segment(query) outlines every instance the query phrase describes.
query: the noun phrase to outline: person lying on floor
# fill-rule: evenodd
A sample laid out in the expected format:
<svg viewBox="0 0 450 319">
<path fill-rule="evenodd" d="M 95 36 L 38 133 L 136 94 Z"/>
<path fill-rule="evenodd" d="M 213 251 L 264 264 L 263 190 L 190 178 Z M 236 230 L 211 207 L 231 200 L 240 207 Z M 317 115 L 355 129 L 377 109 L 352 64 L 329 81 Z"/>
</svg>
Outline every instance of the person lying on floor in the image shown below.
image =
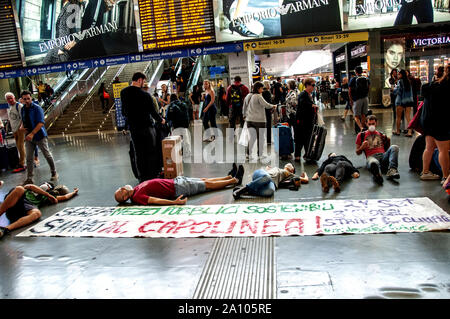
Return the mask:
<svg viewBox="0 0 450 319">
<path fill-rule="evenodd" d="M 336 153 L 330 153 L 327 158 L 313 176 L 311 180 L 316 180 L 320 177 L 323 192 L 328 192 L 331 184 L 336 192 L 340 192 L 340 188 L 345 179 L 350 177 L 357 178 L 360 176 L 358 169 L 353 166 L 352 162 L 342 155 L 336 155 Z"/>
<path fill-rule="evenodd" d="M 210 178 L 195 178 L 180 176 L 173 179 L 154 179 L 142 182 L 134 188 L 130 185 L 123 186 L 116 190 L 114 197 L 117 202 L 122 203 L 130 199 L 133 203 L 141 205 L 185 205 L 188 197 L 198 194 L 213 190 L 218 190 L 223 189 L 231 185 L 241 185 L 244 173 L 244 169 L 241 164 L 238 169 L 235 163 L 233 167 L 226 177 Z"/>
<path fill-rule="evenodd" d="M 276 189 L 281 188 L 288 188 L 292 190 L 298 190 L 298 189 L 302 183 L 308 183 L 309 179 L 305 172 L 298 176 L 295 175 L 295 168 L 290 162 L 281 169 L 277 167 L 272 167 L 268 166 L 264 169 L 259 169 L 254 172 L 252 177 L 252 181 L 245 186 L 236 188 L 233 191 L 233 197 L 237 200 L 243 195 L 266 197 L 270 197 L 274 195 Z"/>
<path fill-rule="evenodd" d="M 8 192 L 0 206 L 0 217 L 4 212 L 10 224 L 5 227 L 0 227 L 0 239 L 2 237 L 11 231 L 30 224 L 41 217 L 41 212 L 39 208 L 46 205 L 66 201 L 75 196 L 78 192 L 78 188 L 74 188 L 74 192 L 70 192 L 66 186 L 60 185 L 53 187 L 50 183 L 46 183 L 39 186 L 28 184 L 22 186 L 18 186 L 12 189 Z"/>
</svg>

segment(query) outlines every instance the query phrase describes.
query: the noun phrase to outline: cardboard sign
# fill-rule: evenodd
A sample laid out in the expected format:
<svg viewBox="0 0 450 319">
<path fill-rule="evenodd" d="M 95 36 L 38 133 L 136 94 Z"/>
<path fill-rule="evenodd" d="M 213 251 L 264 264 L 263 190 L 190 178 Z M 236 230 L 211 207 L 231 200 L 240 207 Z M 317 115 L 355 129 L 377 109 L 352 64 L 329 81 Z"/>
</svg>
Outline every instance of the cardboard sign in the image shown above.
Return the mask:
<svg viewBox="0 0 450 319">
<path fill-rule="evenodd" d="M 87 237 L 188 237 L 263 236 L 277 236 L 335 234 L 351 233 L 355 234 L 397 232 L 420 232 L 450 229 L 450 215 L 435 204 L 428 198 L 401 198 L 397 199 L 363 200 L 332 200 L 312 202 L 235 204 L 220 205 L 172 206 L 83 207 L 67 208 L 44 220 L 18 235 L 19 237 L 40 236 Z"/>
</svg>

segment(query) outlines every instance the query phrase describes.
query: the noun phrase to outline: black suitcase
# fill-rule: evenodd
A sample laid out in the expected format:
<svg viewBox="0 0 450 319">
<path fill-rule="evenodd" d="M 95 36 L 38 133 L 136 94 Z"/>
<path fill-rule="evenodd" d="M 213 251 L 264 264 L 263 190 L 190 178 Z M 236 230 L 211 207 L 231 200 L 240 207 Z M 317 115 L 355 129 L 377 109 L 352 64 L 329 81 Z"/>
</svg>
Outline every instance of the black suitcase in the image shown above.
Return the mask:
<svg viewBox="0 0 450 319">
<path fill-rule="evenodd" d="M 6 146 L 8 158 L 8 165 L 10 169 L 14 169 L 18 167 L 19 163 L 19 156 L 18 151 L 16 146 Z"/>
<path fill-rule="evenodd" d="M 324 127 L 316 124 L 313 128 L 312 134 L 309 142 L 308 149 L 305 155 L 305 159 L 307 160 L 311 160 L 318 161 L 321 157 L 324 149 L 327 132 L 327 129 Z"/>
<path fill-rule="evenodd" d="M 2 146 L 0 146 L 0 170 L 6 170 L 9 168 L 8 153 L 7 147 L 4 145 Z"/>
</svg>

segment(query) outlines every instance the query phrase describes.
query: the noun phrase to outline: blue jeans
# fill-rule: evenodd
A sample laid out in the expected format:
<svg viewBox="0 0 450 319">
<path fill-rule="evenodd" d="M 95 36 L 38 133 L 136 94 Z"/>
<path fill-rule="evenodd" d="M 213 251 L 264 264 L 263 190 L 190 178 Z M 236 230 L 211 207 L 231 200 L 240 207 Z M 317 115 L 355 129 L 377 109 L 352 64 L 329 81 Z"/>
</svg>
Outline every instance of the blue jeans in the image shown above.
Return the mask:
<svg viewBox="0 0 450 319">
<path fill-rule="evenodd" d="M 398 157 L 399 147 L 396 145 L 391 145 L 389 149 L 384 153 L 377 153 L 367 158 L 367 168 L 371 168 L 370 167 L 372 163 L 376 163 L 379 168 L 380 168 L 382 172 L 386 172 L 387 170 L 391 168 L 396 169 L 398 168 Z"/>
<path fill-rule="evenodd" d="M 259 169 L 254 172 L 252 178 L 252 182 L 251 182 L 245 186 L 248 188 L 248 193 L 253 196 L 270 197 L 275 193 L 275 185 L 270 176 L 265 170 Z"/>
<path fill-rule="evenodd" d="M 405 0 L 403 0 L 401 7 L 398 13 L 395 21 L 393 26 L 402 25 L 411 25 L 413 20 L 413 16 L 415 16 L 417 20 L 418 24 L 425 23 L 433 23 L 433 9 L 432 5 L 431 0 L 416 0 L 408 4 Z"/>
</svg>

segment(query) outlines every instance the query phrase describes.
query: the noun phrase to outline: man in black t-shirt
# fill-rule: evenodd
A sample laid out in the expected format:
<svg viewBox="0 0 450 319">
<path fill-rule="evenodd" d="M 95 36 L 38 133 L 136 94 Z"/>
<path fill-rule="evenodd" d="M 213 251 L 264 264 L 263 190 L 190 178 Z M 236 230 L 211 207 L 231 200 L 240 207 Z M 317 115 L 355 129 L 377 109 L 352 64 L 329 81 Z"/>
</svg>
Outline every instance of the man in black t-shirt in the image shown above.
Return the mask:
<svg viewBox="0 0 450 319">
<path fill-rule="evenodd" d="M 146 92 L 142 90 L 143 85 L 146 77 L 143 73 L 138 72 L 133 75 L 131 85 L 123 89 L 120 94 L 122 103 L 122 115 L 126 117 L 130 132 L 135 154 L 136 166 L 138 173 L 138 178 L 140 182 L 151 179 L 156 178 L 161 171 L 162 163 L 162 157 L 160 144 L 156 139 L 156 132 L 154 126 L 154 120 L 165 125 L 165 121 L 157 112 L 152 97 Z"/>
<path fill-rule="evenodd" d="M 282 87 L 281 79 L 279 76 L 277 79 L 277 82 L 274 83 L 273 88 L 272 94 L 274 98 L 274 104 L 282 103 L 283 88 Z"/>
</svg>

